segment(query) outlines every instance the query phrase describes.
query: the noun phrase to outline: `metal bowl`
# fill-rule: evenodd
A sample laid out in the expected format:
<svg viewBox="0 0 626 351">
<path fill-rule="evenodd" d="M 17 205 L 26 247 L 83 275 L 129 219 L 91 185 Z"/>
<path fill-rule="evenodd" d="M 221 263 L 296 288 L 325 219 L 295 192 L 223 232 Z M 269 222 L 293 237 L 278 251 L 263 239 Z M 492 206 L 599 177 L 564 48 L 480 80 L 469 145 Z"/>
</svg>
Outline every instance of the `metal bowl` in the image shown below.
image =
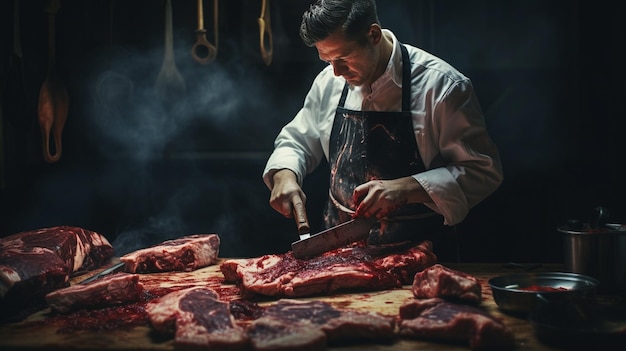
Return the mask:
<svg viewBox="0 0 626 351">
<path fill-rule="evenodd" d="M 521 313 L 527 313 L 531 312 L 537 303 L 538 295 L 552 299 L 556 299 L 560 298 L 567 299 L 575 303 L 594 302 L 599 281 L 591 277 L 575 273 L 553 272 L 534 272 L 532 273 L 522 273 L 499 276 L 489 279 L 488 283 L 491 288 L 494 300 L 500 309 L 506 312 Z"/>
</svg>

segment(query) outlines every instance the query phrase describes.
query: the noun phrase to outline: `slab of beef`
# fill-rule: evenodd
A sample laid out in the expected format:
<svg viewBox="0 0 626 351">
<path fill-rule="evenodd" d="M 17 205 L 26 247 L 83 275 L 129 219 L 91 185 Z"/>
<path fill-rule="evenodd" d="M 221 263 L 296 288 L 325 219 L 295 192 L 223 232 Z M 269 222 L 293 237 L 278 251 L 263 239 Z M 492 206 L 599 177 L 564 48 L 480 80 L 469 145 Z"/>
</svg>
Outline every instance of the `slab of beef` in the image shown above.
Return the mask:
<svg viewBox="0 0 626 351">
<path fill-rule="evenodd" d="M 278 297 L 301 297 L 328 294 L 340 290 L 376 291 L 397 288 L 411 283 L 415 273 L 436 263 L 437 257 L 432 251 L 432 245 L 428 240 L 416 246 L 408 247 L 378 247 L 359 245 L 334 250 L 309 260 L 301 260 L 294 258 L 291 251 L 284 254 L 266 255 L 257 258 L 225 260 L 219 267 L 226 281 L 238 284 L 242 297 L 249 297 L 257 294 Z"/>
<path fill-rule="evenodd" d="M 477 278 L 467 273 L 452 269 L 438 263 L 415 274 L 412 286 L 413 295 L 418 298 L 433 298 L 438 297 L 458 300 L 470 303 L 480 303 L 482 295 L 480 282 Z"/>
<path fill-rule="evenodd" d="M 502 350 L 514 348 L 514 336 L 511 330 L 503 323 L 478 306 L 452 302 L 439 298 L 430 299 L 414 299 L 403 304 L 399 311 L 400 320 L 399 325 L 399 335 L 412 338 L 437 340 L 446 342 L 468 344 L 472 350 Z"/>
<path fill-rule="evenodd" d="M 243 328 L 237 325 L 230 311 L 228 302 L 220 301 L 217 293 L 209 287 L 192 287 L 170 293 L 147 303 L 146 311 L 151 324 L 158 332 L 174 336 L 175 348 L 188 348 L 214 350 L 247 350 L 249 343 Z"/>
<path fill-rule="evenodd" d="M 87 309 L 100 308 L 138 301 L 143 291 L 143 287 L 139 280 L 139 276 L 135 274 L 123 273 L 117 273 L 99 279 L 87 284 L 78 284 L 68 287 L 59 289 L 50 293 L 45 296 L 46 301 L 53 311 L 61 313 L 67 313 L 79 309 Z"/>
<path fill-rule="evenodd" d="M 26 305 L 45 303 L 44 297 L 47 293 L 69 285 L 69 278 L 76 273 L 94 269 L 108 262 L 113 255 L 114 251 L 112 246 L 105 237 L 96 232 L 76 227 L 64 226 L 53 227 L 17 233 L 0 239 L 0 307 L 5 312 L 4 317 L 17 313 Z"/>
<path fill-rule="evenodd" d="M 320 301 L 304 301 L 288 299 L 281 299 L 274 304 L 266 307 L 261 317 L 252 322 L 248 328 L 248 335 L 254 350 L 324 350 L 328 343 L 349 341 L 370 342 L 388 342 L 394 338 L 395 318 L 374 313 L 362 312 L 346 309 L 337 309 L 328 303 Z"/>
<path fill-rule="evenodd" d="M 176 271 L 192 271 L 216 263 L 219 253 L 220 239 L 217 234 L 197 234 L 180 237 L 176 239 L 168 240 L 148 248 L 138 250 L 127 254 L 121 257 L 120 260 L 125 263 L 125 271 L 131 273 L 146 273 Z"/>
</svg>

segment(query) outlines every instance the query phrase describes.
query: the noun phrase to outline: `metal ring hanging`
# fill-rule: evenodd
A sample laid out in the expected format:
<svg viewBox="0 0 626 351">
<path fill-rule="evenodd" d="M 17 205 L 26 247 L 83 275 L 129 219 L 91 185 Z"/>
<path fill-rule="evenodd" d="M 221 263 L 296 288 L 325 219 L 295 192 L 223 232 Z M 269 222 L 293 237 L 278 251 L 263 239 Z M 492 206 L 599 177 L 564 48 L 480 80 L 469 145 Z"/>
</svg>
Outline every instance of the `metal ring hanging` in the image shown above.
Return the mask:
<svg viewBox="0 0 626 351">
<path fill-rule="evenodd" d="M 203 0 L 198 0 L 198 28 L 195 30 L 196 34 L 197 40 L 191 50 L 193 59 L 200 64 L 207 64 L 216 59 L 218 48 L 218 0 L 213 0 L 214 7 L 213 11 L 214 17 L 214 30 L 215 44 L 209 43 L 206 38 L 206 30 L 204 29 L 203 10 Z M 204 47 L 207 51 L 206 56 L 199 56 L 197 50 Z"/>
</svg>

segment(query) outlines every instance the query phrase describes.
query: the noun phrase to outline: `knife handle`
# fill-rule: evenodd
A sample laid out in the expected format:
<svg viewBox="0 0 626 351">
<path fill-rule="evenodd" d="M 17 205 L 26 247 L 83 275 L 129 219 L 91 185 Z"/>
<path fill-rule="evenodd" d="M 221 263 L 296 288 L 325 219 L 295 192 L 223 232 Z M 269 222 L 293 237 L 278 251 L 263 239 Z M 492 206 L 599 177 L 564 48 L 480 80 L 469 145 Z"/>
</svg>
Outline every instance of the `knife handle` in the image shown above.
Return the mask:
<svg viewBox="0 0 626 351">
<path fill-rule="evenodd" d="M 299 236 L 300 235 L 306 234 L 310 233 L 310 228 L 306 213 L 301 207 L 298 211 L 298 209 L 294 206 L 293 210 L 293 214 L 296 224 Z"/>
</svg>

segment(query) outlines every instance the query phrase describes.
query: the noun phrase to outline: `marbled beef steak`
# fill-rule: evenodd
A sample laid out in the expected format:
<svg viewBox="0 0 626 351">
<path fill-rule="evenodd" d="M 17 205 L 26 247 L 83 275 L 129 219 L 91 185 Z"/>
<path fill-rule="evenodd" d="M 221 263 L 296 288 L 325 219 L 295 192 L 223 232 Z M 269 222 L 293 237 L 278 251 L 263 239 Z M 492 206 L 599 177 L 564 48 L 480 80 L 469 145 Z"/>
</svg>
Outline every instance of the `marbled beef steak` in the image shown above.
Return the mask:
<svg viewBox="0 0 626 351">
<path fill-rule="evenodd" d="M 192 287 L 173 292 L 151 301 L 146 306 L 146 312 L 153 327 L 158 332 L 169 335 L 173 334 L 176 349 L 237 350 L 248 350 L 248 339 L 243 328 L 238 325 L 230 312 L 229 303 L 219 300 L 219 295 L 209 287 Z"/>
<path fill-rule="evenodd" d="M 282 299 L 265 308 L 261 317 L 253 321 L 247 328 L 247 334 L 254 350 L 258 351 L 299 350 L 325 350 L 328 343 L 362 342 L 389 342 L 394 338 L 395 318 L 374 313 L 335 308 L 329 303 L 321 301 L 304 301 L 288 299 Z"/>
<path fill-rule="evenodd" d="M 469 303 L 480 304 L 482 296 L 480 281 L 475 277 L 469 274 L 438 264 L 436 264 L 415 274 L 412 287 L 413 295 L 417 298 L 433 298 L 437 297 L 465 302 Z"/>
<path fill-rule="evenodd" d="M 0 239 L 0 306 L 3 311 L 2 321 L 25 306 L 44 302 L 44 295 L 55 290 L 69 285 L 69 278 L 76 273 L 97 268 L 109 261 L 113 255 L 114 251 L 112 246 L 105 237 L 96 232 L 77 227 L 63 226 L 53 227 L 17 233 Z"/>
<path fill-rule="evenodd" d="M 166 241 L 148 248 L 138 250 L 127 254 L 121 257 L 119 260 L 125 263 L 125 271 L 129 273 L 148 273 L 174 271 L 192 271 L 216 263 L 219 253 L 220 239 L 217 234 L 194 234 Z"/>
<path fill-rule="evenodd" d="M 399 310 L 399 332 L 401 336 L 410 338 L 467 344 L 473 350 L 508 350 L 514 348 L 514 334 L 504 323 L 491 315 L 485 310 L 479 306 L 452 302 L 441 298 L 420 299 L 416 298 L 404 303 Z"/>
<path fill-rule="evenodd" d="M 368 246 L 361 242 L 350 247 L 337 249 L 308 260 L 301 260 L 294 258 L 291 251 L 284 254 L 266 255 L 257 258 L 225 260 L 219 267 L 226 281 L 239 284 L 241 297 L 250 297 L 254 295 L 261 295 L 279 297 L 302 297 L 329 294 L 340 290 L 375 291 L 398 288 L 404 285 L 412 284 L 415 273 L 433 265 L 438 261 L 432 250 L 431 241 L 425 241 L 416 246 Z"/>
<path fill-rule="evenodd" d="M 102 278 L 86 284 L 77 284 L 48 293 L 45 297 L 46 301 L 53 311 L 61 313 L 67 313 L 79 309 L 91 309 L 123 304 L 138 301 L 141 297 L 143 290 L 143 286 L 139 281 L 139 275 L 120 272 Z"/>
</svg>

